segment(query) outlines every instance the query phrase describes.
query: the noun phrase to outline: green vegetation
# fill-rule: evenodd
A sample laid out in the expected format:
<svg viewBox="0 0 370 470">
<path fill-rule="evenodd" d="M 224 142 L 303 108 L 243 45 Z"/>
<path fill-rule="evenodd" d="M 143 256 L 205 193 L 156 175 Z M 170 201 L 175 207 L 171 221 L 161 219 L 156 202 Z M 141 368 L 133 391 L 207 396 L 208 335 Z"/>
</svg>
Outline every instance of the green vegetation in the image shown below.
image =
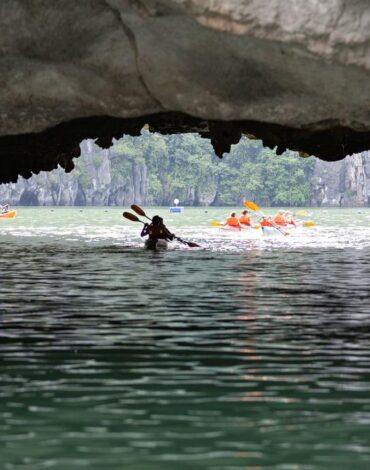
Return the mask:
<svg viewBox="0 0 370 470">
<path fill-rule="evenodd" d="M 220 159 L 215 155 L 209 140 L 203 139 L 197 134 L 164 135 L 143 131 L 141 136 L 137 137 L 126 136 L 115 143 L 110 150 L 112 185 L 136 185 L 138 169 L 145 167 L 146 182 L 144 199 L 147 205 L 171 205 L 175 196 L 185 205 L 232 205 L 239 204 L 245 199 L 250 199 L 264 205 L 277 206 L 302 206 L 310 203 L 310 186 L 309 181 L 314 165 L 314 158 L 303 159 L 293 152 L 287 152 L 278 157 L 271 149 L 264 148 L 260 141 L 243 138 L 239 144 L 232 147 L 231 152 Z M 76 166 L 85 184 L 83 164 L 78 159 Z M 94 165 L 98 168 L 97 159 L 94 153 Z"/>
</svg>

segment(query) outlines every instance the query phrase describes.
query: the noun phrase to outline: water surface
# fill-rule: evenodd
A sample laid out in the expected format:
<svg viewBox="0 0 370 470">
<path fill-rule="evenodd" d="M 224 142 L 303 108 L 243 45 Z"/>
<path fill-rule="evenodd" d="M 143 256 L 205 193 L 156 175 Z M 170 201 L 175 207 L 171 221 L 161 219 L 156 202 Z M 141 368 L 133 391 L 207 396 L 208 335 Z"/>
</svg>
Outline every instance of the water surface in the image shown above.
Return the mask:
<svg viewBox="0 0 370 470">
<path fill-rule="evenodd" d="M 162 209 L 170 228 L 184 238 L 199 242 L 203 248 L 192 250 L 178 244 L 166 252 L 144 252 L 138 233 L 139 226 L 124 220 L 119 209 L 20 209 L 17 220 L 0 221 L 2 247 L 0 281 L 0 468 L 9 469 L 162 469 L 365 469 L 370 467 L 370 319 L 368 282 L 370 269 L 370 210 L 314 210 L 307 218 L 318 224 L 288 237 L 268 238 L 221 232 L 208 224 L 212 220 L 223 220 L 227 209 L 187 209 L 183 215 L 171 215 Z"/>
</svg>

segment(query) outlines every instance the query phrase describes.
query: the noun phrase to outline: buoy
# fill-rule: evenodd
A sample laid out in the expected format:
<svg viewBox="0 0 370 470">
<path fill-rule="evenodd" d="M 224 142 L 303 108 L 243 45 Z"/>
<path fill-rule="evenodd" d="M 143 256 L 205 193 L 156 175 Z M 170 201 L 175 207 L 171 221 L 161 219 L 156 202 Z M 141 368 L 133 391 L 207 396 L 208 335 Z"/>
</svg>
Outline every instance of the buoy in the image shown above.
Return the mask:
<svg viewBox="0 0 370 470">
<path fill-rule="evenodd" d="M 170 207 L 170 212 L 173 213 L 182 213 L 184 211 L 184 207 L 178 206 L 174 207 Z"/>
<path fill-rule="evenodd" d="M 184 207 L 178 206 L 179 202 L 180 202 L 179 199 L 175 198 L 174 201 L 175 206 L 170 207 L 170 212 L 173 213 L 182 213 L 184 211 Z"/>
</svg>

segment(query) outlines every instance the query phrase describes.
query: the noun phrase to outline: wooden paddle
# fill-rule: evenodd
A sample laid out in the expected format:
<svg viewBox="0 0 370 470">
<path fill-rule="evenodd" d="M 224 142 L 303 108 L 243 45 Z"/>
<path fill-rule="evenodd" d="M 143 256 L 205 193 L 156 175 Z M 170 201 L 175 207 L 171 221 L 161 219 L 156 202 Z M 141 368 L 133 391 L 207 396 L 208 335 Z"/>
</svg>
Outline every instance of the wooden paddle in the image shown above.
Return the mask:
<svg viewBox="0 0 370 470">
<path fill-rule="evenodd" d="M 139 222 L 145 224 L 145 222 L 141 221 L 137 216 L 128 212 L 123 212 L 123 217 L 134 222 Z"/>
<path fill-rule="evenodd" d="M 147 216 L 144 211 L 140 206 L 133 204 L 132 206 L 131 204 L 131 209 L 138 214 L 146 218 L 151 221 L 152 219 Z"/>
<path fill-rule="evenodd" d="M 260 212 L 260 207 L 255 203 L 251 201 L 244 201 L 243 204 L 246 207 L 256 212 Z M 276 224 L 273 221 L 269 220 L 272 226 L 282 233 L 284 236 L 289 235 L 289 232 L 286 232 L 283 230 Z M 267 217 L 262 213 L 260 214 L 264 217 Z"/>
<path fill-rule="evenodd" d="M 131 209 L 138 214 L 146 218 L 151 221 L 152 219 L 148 217 L 144 211 L 140 206 L 133 204 L 132 206 L 131 204 Z M 189 242 L 173 234 L 174 238 L 180 242 L 190 247 L 201 247 L 198 244 L 193 242 Z M 127 214 L 133 215 L 134 214 L 126 213 Z"/>
</svg>

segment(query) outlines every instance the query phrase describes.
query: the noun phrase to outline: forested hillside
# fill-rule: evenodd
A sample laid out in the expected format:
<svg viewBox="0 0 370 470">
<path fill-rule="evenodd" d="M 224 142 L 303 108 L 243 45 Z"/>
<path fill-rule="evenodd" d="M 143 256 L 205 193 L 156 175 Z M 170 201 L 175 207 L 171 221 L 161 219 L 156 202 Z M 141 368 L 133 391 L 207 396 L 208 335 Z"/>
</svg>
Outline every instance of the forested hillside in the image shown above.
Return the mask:
<svg viewBox="0 0 370 470">
<path fill-rule="evenodd" d="M 171 205 L 174 198 L 179 198 L 182 205 L 231 205 L 238 204 L 245 198 L 253 199 L 264 205 L 305 205 L 310 203 L 310 180 L 315 162 L 314 158 L 305 159 L 299 158 L 297 154 L 290 151 L 278 157 L 274 151 L 263 147 L 260 141 L 243 138 L 239 144 L 232 147 L 231 152 L 220 159 L 215 155 L 209 140 L 202 139 L 196 134 L 162 135 L 143 130 L 141 137 L 126 136 L 118 141 L 108 150 L 102 150 L 91 141 L 86 141 L 81 144 L 82 156 L 75 160 L 76 169 L 68 175 L 61 170 L 35 176 L 29 180 L 21 180 L 16 184 L 3 185 L 0 189 L 1 201 L 17 205 L 127 205 L 134 201 L 146 205 Z"/>
<path fill-rule="evenodd" d="M 308 205 L 321 206 L 367 206 L 370 200 L 370 153 L 366 152 L 349 157 L 341 161 L 328 163 L 314 158 L 300 158 L 294 151 L 278 156 L 274 151 L 263 147 L 260 141 L 243 138 L 239 144 L 232 146 L 231 152 L 220 159 L 215 155 L 208 139 L 202 139 L 196 134 L 162 135 L 143 130 L 142 135 L 138 137 L 127 136 L 115 142 L 111 149 L 103 150 L 90 141 L 81 142 L 82 157 L 74 160 L 76 168 L 68 175 L 61 169 L 37 175 L 28 180 L 20 179 L 17 184 L 0 185 L 0 203 L 9 203 L 13 205 L 95 205 L 128 206 L 134 201 L 144 205 L 172 205 L 175 197 L 184 205 L 235 205 L 247 198 L 266 206 L 301 206 Z"/>
</svg>

